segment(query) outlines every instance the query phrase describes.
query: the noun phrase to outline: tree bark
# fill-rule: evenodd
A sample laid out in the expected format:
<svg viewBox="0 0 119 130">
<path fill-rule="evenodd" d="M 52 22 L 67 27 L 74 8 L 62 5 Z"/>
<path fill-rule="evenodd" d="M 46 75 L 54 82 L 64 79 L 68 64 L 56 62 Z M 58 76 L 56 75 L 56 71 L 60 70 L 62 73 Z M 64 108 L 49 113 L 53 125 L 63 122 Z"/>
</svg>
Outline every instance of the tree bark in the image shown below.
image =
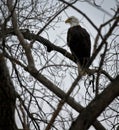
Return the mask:
<svg viewBox="0 0 119 130">
<path fill-rule="evenodd" d="M 77 119 L 73 122 L 69 130 L 87 130 L 93 123 L 96 119 L 104 110 L 119 94 L 119 76 L 117 76 L 107 87 L 105 90 L 92 101 L 89 104 L 80 114 Z"/>
<path fill-rule="evenodd" d="M 17 126 L 16 128 L 14 113 L 15 111 L 15 100 L 16 102 L 15 90 L 12 82 L 11 81 L 8 69 L 6 65 L 6 63 L 4 58 L 1 54 L 0 57 L 0 130 L 17 130 Z"/>
</svg>

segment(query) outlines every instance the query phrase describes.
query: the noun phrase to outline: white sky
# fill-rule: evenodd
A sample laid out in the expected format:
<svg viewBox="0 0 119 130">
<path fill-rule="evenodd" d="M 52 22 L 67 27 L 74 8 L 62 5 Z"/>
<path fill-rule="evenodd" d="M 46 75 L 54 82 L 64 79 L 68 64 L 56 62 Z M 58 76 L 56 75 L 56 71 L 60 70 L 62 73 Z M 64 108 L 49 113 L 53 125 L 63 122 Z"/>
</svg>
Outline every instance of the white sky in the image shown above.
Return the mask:
<svg viewBox="0 0 119 130">
<path fill-rule="evenodd" d="M 98 9 L 96 9 L 96 8 L 92 6 L 87 3 L 83 2 L 82 3 L 80 2 L 79 4 L 79 2 L 74 5 L 78 8 L 90 18 L 94 23 L 97 27 L 98 27 L 106 21 L 111 18 L 108 14 L 106 14 Z M 58 24 L 57 23 L 57 28 L 53 30 L 51 28 L 51 32 L 49 34 L 50 41 L 53 42 L 56 40 L 55 44 L 59 46 L 63 45 L 66 45 L 66 36 L 68 34 L 66 34 L 69 27 L 69 25 L 66 25 L 64 22 L 67 18 L 66 14 L 64 13 L 61 14 L 63 21 Z M 95 30 L 89 22 L 78 13 L 73 9 L 69 7 L 65 12 L 70 16 L 76 16 L 80 21 L 81 19 L 81 21 L 80 25 L 87 29 L 91 36 L 92 45 L 93 47 L 93 38 L 95 38 L 96 34 L 97 34 Z M 111 14 L 113 14 L 114 13 L 112 9 L 116 8 L 116 4 L 115 0 L 96 0 L 99 2 L 96 4 L 102 4 L 100 5 L 102 9 L 103 9 Z M 83 88 L 80 88 L 80 92 L 84 92 Z M 69 52 L 70 51 L 68 47 L 66 46 L 65 46 L 65 50 L 66 48 Z M 90 129 L 91 130 L 93 130 L 92 126 Z M 70 82 L 69 85 L 66 86 L 70 86 Z M 81 100 L 81 96 L 80 94 L 80 98 Z M 58 38 L 61 37 L 61 39 Z"/>
<path fill-rule="evenodd" d="M 57 25 L 56 24 L 57 28 L 51 28 L 46 34 L 45 31 L 42 35 L 47 38 L 48 37 L 50 41 L 58 46 L 61 46 L 66 45 L 65 48 L 66 49 L 69 51 L 70 51 L 67 45 L 66 44 L 66 39 L 67 31 L 69 27 L 69 25 L 67 25 L 63 22 L 67 19 L 67 17 L 65 13 L 65 12 L 70 16 L 76 16 L 80 21 L 81 19 L 81 26 L 85 27 L 88 31 L 90 33 L 92 42 L 92 47 L 93 45 L 93 37 L 95 37 L 96 33 L 95 29 L 92 26 L 87 20 L 73 9 L 71 8 L 69 8 L 64 12 L 60 14 L 62 20 Z M 81 3 L 78 2 L 74 5 L 78 8 L 84 13 L 94 22 L 97 27 L 101 26 L 99 25 L 101 24 L 109 18 L 110 18 L 110 16 L 105 14 L 101 11 L 92 6 L 87 3 L 83 2 Z M 101 4 L 101 7 L 105 10 L 111 14 L 113 14 L 113 10 L 112 12 L 111 8 L 116 8 L 116 4 L 115 0 L 95 0 L 99 3 L 96 4 Z M 64 84 L 65 85 L 69 87 L 72 84 L 69 82 L 66 84 L 68 85 Z M 83 92 L 83 88 L 82 87 L 80 91 Z M 69 78 L 68 80 L 70 80 Z M 92 130 L 92 128 L 90 129 Z"/>
<path fill-rule="evenodd" d="M 67 31 L 69 27 L 69 25 L 67 25 L 63 22 L 67 19 L 66 13 L 65 15 L 65 12 L 70 16 L 75 16 L 80 20 L 81 20 L 80 24 L 82 24 L 80 25 L 87 29 L 90 34 L 94 37 L 96 34 L 96 32 L 90 23 L 82 16 L 76 11 L 70 7 L 62 13 L 60 14 L 62 15 L 60 15 L 63 21 L 57 24 L 57 28 L 52 29 L 48 31 L 50 41 L 52 42 L 56 41 L 56 42 L 59 46 L 61 43 L 66 44 L 66 35 Z M 99 24 L 105 23 L 103 22 L 110 18 L 110 16 L 106 14 L 98 9 L 97 9 L 89 4 L 85 2 L 77 2 L 75 5 L 75 6 L 88 16 L 94 23 L 98 28 L 101 25 Z M 96 4 L 101 4 L 100 6 L 102 6 L 99 8 L 102 8 L 111 14 L 113 14 L 114 13 L 112 9 L 110 8 L 116 8 L 116 4 L 115 0 L 96 0 L 99 2 Z M 59 37 L 63 38 L 60 41 Z M 57 39 L 58 41 L 55 40 Z M 102 4 L 100 3 L 102 2 Z M 65 43 L 63 43 L 64 41 Z"/>
</svg>

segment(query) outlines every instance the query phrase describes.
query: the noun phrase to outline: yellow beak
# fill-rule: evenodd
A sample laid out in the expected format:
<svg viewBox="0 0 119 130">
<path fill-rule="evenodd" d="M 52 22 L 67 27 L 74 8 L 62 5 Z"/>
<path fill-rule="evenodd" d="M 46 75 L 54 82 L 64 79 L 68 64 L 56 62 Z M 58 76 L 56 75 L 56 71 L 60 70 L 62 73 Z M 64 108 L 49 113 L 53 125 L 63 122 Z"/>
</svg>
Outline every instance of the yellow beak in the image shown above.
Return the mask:
<svg viewBox="0 0 119 130">
<path fill-rule="evenodd" d="M 70 20 L 72 19 L 68 18 L 65 22 L 66 23 L 70 23 Z"/>
</svg>

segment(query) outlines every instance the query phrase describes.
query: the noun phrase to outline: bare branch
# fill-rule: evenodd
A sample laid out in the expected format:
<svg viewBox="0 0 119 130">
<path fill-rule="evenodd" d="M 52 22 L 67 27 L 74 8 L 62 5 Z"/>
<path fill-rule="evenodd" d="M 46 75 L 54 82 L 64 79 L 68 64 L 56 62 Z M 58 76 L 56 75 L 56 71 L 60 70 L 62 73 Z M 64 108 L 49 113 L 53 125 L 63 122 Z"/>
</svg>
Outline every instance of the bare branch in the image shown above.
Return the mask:
<svg viewBox="0 0 119 130">
<path fill-rule="evenodd" d="M 13 11 L 13 4 L 12 6 L 13 2 L 12 0 L 7 0 L 7 4 L 10 12 L 11 12 L 12 16 L 12 22 L 15 33 L 17 36 L 20 42 L 20 43 L 23 47 L 25 51 L 27 57 L 29 69 L 30 68 L 34 67 L 34 61 L 32 56 L 30 47 L 27 42 L 28 41 L 25 41 L 23 36 L 19 29 L 17 21 L 17 16 L 15 11 Z"/>
</svg>

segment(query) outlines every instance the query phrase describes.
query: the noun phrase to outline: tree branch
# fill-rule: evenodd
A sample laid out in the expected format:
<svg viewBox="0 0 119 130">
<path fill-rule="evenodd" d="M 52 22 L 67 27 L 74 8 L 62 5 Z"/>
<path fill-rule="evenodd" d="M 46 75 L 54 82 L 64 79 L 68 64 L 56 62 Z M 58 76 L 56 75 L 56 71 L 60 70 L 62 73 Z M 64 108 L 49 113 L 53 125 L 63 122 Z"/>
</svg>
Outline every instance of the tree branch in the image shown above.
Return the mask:
<svg viewBox="0 0 119 130">
<path fill-rule="evenodd" d="M 29 68 L 35 67 L 34 66 L 34 61 L 32 56 L 30 47 L 27 42 L 28 41 L 25 41 L 23 34 L 20 32 L 17 21 L 17 15 L 14 9 L 14 12 L 13 9 L 13 4 L 12 6 L 13 2 L 12 0 L 7 0 L 7 4 L 8 8 L 12 15 L 12 23 L 14 31 L 17 37 L 20 42 L 20 43 L 22 46 L 24 48 L 28 63 Z"/>
<path fill-rule="evenodd" d="M 60 53 L 69 59 L 75 62 L 76 62 L 72 55 L 64 49 L 60 47 L 55 45 L 45 38 L 36 34 L 32 33 L 27 29 L 20 29 L 20 31 L 24 37 L 25 39 L 32 40 L 34 39 L 42 44 L 48 48 L 46 49 L 52 51 L 52 50 L 56 51 Z M 3 34 L 7 37 L 11 35 L 16 35 L 13 28 L 6 28 L 5 34 Z M 0 30 L 0 39 L 2 36 L 2 30 Z"/>
<path fill-rule="evenodd" d="M 68 130 L 87 130 L 95 120 L 104 110 L 119 94 L 119 76 L 117 76 L 107 87 L 102 93 L 97 96 L 94 100 L 90 102 L 88 106 L 82 111 L 76 120 L 76 121 L 73 122 L 70 129 Z"/>
</svg>

